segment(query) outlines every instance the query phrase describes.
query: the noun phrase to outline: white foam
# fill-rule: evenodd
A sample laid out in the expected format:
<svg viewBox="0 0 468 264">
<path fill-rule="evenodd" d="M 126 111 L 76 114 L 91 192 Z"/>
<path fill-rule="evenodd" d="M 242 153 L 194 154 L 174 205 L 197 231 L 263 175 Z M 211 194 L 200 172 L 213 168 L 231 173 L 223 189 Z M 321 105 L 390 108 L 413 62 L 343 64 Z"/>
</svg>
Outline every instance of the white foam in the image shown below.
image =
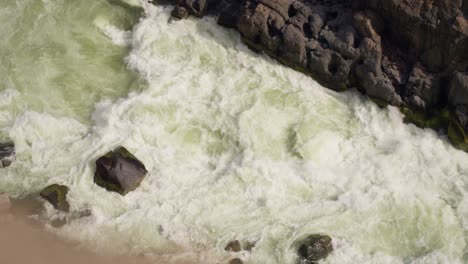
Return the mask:
<svg viewBox="0 0 468 264">
<path fill-rule="evenodd" d="M 96 26 L 107 36 L 110 38 L 115 45 L 124 46 L 128 46 L 131 42 L 132 33 L 131 31 L 127 31 L 120 29 L 106 21 L 106 20 L 102 18 L 100 19 L 96 19 L 95 22 Z"/>
<path fill-rule="evenodd" d="M 149 85 L 142 92 L 130 94 L 116 101 L 104 100 L 98 103 L 92 117 L 93 125 L 89 127 L 69 119 L 28 112 L 7 129 L 18 144 L 19 163 L 6 171 L 13 176 L 29 170 L 34 177 L 44 177 L 35 184 L 58 181 L 69 184 L 72 210 L 92 209 L 92 216 L 75 221 L 59 230 L 60 234 L 86 242 L 98 248 L 148 254 L 171 263 L 183 260 L 206 263 L 221 263 L 237 255 L 248 263 L 295 263 L 295 241 L 311 233 L 327 233 L 334 238 L 335 251 L 325 263 L 462 263 L 466 245 L 467 213 L 466 187 L 468 172 L 468 155 L 451 147 L 449 143 L 434 132 L 403 124 L 401 115 L 396 108 L 380 109 L 354 91 L 338 94 L 324 88 L 308 77 L 279 65 L 272 60 L 251 52 L 241 42 L 236 32 L 219 28 L 212 18 L 168 22 L 170 9 L 145 4 L 146 17 L 135 27 L 131 40 L 132 49 L 125 61 L 144 78 Z M 95 158 L 122 144 L 143 161 L 149 172 L 139 188 L 125 197 L 103 190 L 92 182 Z M 257 241 L 254 251 L 231 254 L 224 251 L 225 244 L 232 239 Z M 26 192 L 30 178 L 24 177 L 19 184 Z"/>
<path fill-rule="evenodd" d="M 13 115 L 11 112 L 12 106 L 14 99 L 20 95 L 18 91 L 12 88 L 8 88 L 1 92 L 0 93 L 0 126 L 1 128 L 5 127 L 13 122 Z M 0 129 L 1 132 L 3 130 L 1 129 Z"/>
</svg>

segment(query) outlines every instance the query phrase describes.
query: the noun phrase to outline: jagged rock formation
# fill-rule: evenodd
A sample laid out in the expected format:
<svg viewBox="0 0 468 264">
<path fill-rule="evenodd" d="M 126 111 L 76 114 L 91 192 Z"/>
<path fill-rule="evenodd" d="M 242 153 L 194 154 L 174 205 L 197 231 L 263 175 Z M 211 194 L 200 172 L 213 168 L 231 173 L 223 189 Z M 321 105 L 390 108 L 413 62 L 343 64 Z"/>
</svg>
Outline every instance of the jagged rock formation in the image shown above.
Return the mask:
<svg viewBox="0 0 468 264">
<path fill-rule="evenodd" d="M 189 16 L 188 12 L 186 8 L 181 6 L 176 6 L 171 13 L 171 16 L 177 19 L 183 19 L 188 17 Z"/>
<path fill-rule="evenodd" d="M 252 49 L 264 52 L 285 64 L 310 75 L 324 86 L 337 91 L 341 91 L 355 87 L 381 106 L 392 105 L 400 107 L 406 116 L 406 120 L 421 126 L 428 126 L 447 131 L 450 139 L 460 149 L 468 150 L 468 0 L 273 0 L 179 0 L 170 2 L 177 5 L 178 10 L 185 10 L 191 15 L 202 17 L 209 14 L 217 15 L 219 25 L 238 29 L 244 40 Z"/>
<path fill-rule="evenodd" d="M 126 195 L 127 193 L 136 189 L 140 185 L 141 181 L 145 178 L 147 171 L 143 163 L 141 162 L 127 150 L 123 147 L 120 147 L 115 150 L 108 153 L 96 160 L 96 169 L 94 177 L 95 183 L 109 191 L 117 192 L 122 195 Z"/>
<path fill-rule="evenodd" d="M 333 251 L 332 238 L 326 235 L 314 234 L 307 237 L 300 242 L 300 246 L 298 250 L 298 253 L 300 257 L 300 263 L 309 264 L 317 264 L 321 260 L 327 258 L 329 254 Z"/>
<path fill-rule="evenodd" d="M 13 142 L 0 142 L 0 168 L 4 168 L 10 166 L 11 164 L 15 159 L 15 147 Z"/>
<path fill-rule="evenodd" d="M 40 192 L 40 196 L 44 199 L 48 201 L 55 209 L 65 212 L 69 212 L 70 208 L 70 205 L 67 200 L 67 196 L 69 189 L 68 187 L 63 185 L 54 184 L 45 188 Z"/>
</svg>

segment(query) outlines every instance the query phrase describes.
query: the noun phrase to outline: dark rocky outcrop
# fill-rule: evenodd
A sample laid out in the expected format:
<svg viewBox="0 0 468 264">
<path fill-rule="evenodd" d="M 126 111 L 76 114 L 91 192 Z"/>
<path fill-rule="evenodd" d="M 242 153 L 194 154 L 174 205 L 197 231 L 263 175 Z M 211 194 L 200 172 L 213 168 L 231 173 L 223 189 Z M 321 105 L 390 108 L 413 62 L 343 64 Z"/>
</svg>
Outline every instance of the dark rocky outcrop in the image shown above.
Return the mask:
<svg viewBox="0 0 468 264">
<path fill-rule="evenodd" d="M 124 195 L 131 191 L 135 190 L 140 184 L 146 175 L 147 171 L 143 163 L 141 162 L 127 150 L 123 147 L 120 147 L 115 150 L 108 153 L 96 161 L 96 171 L 94 176 L 94 180 L 96 184 L 110 191 L 113 191 L 118 193 Z"/>
<path fill-rule="evenodd" d="M 448 97 L 448 102 L 454 106 L 454 115 L 452 116 L 448 131 L 449 138 L 454 145 L 458 148 L 463 150 L 468 151 L 468 74 L 463 74 L 459 72 L 455 72 L 450 85 Z"/>
<path fill-rule="evenodd" d="M 0 142 L 0 168 L 4 168 L 10 166 L 11 164 L 15 159 L 15 147 L 13 142 Z"/>
<path fill-rule="evenodd" d="M 380 106 L 393 105 L 401 108 L 407 116 L 406 120 L 422 119 L 419 125 L 435 127 L 434 120 L 447 119 L 448 112 L 450 122 L 438 122 L 436 128 L 445 130 L 456 147 L 467 150 L 467 100 L 466 80 L 468 73 L 468 2 L 463 0 L 294 0 L 178 0 L 170 2 L 188 10 L 189 14 L 199 17 L 209 14 L 217 15 L 219 25 L 237 29 L 241 34 L 243 39 L 253 50 L 262 51 L 286 65 L 310 75 L 324 86 L 339 92 L 355 86 Z"/>
<path fill-rule="evenodd" d="M 46 200 L 51 204 L 52 204 L 54 208 L 60 211 L 67 212 L 69 212 L 70 206 L 70 205 L 67 200 L 67 196 L 69 189 L 68 187 L 63 185 L 54 184 L 45 188 L 40 192 L 40 196 Z"/>
<path fill-rule="evenodd" d="M 315 235 L 310 235 L 304 239 L 299 242 L 300 245 L 298 250 L 298 254 L 300 258 L 300 263 L 307 264 L 316 264 L 319 260 L 327 258 L 329 254 L 333 251 L 332 241 L 331 237 L 325 235 L 313 234 Z"/>
</svg>

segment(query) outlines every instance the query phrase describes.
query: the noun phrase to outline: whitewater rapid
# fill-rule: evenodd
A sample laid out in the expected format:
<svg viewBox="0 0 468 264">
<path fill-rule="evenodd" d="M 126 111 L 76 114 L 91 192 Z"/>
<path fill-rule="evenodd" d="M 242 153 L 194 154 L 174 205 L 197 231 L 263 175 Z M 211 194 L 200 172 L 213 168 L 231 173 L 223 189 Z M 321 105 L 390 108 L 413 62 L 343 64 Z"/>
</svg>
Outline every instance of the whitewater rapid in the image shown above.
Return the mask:
<svg viewBox="0 0 468 264">
<path fill-rule="evenodd" d="M 266 56 L 252 52 L 241 42 L 238 33 L 217 26 L 214 18 L 171 21 L 169 8 L 159 7 L 143 2 L 140 21 L 136 25 L 139 9 L 100 1 L 47 1 L 17 0 L 16 5 L 0 4 L 0 21 L 8 26 L 1 29 L 0 56 L 9 62 L 0 64 L 0 130 L 3 137 L 11 138 L 16 144 L 17 160 L 10 168 L 0 170 L 0 190 L 21 197 L 53 183 L 67 184 L 70 188 L 69 199 L 72 211 L 92 210 L 90 216 L 72 221 L 63 227 L 50 229 L 62 236 L 80 241 L 94 249 L 147 255 L 159 263 L 225 263 L 236 256 L 251 264 L 273 263 L 296 264 L 295 241 L 311 233 L 324 233 L 332 236 L 335 250 L 324 263 L 401 263 L 424 264 L 468 262 L 468 155 L 451 147 L 446 138 L 431 130 L 424 130 L 402 123 L 402 116 L 396 108 L 381 109 L 354 91 L 338 94 L 322 87 L 309 77 L 282 66 Z M 94 162 L 99 156 L 122 144 L 144 163 L 149 172 L 139 188 L 124 197 L 104 190 L 93 183 Z M 229 253 L 224 251 L 225 244 L 234 239 L 257 242 L 252 252 Z M 60 215 L 47 203 L 44 218 L 50 221 Z M 40 17 L 30 17 L 33 12 L 40 12 Z M 17 33 L 16 27 L 23 28 L 22 34 Z M 12 20 L 12 10 L 18 13 Z"/>
</svg>

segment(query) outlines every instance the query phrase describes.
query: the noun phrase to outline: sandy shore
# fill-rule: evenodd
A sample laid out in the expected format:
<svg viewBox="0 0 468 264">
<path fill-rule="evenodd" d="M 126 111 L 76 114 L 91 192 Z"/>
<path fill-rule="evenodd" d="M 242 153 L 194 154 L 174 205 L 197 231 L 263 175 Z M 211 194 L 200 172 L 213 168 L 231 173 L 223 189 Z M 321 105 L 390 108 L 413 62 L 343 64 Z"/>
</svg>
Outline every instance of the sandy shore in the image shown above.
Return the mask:
<svg viewBox="0 0 468 264">
<path fill-rule="evenodd" d="M 42 205 L 34 200 L 17 200 L 11 199 L 5 194 L 0 194 L 0 264 L 27 264 L 31 263 L 38 264 L 140 264 L 166 264 L 168 260 L 160 260 L 156 257 L 150 258 L 137 256 L 105 255 L 98 252 L 94 252 L 88 249 L 76 242 L 66 240 L 48 231 L 43 224 L 26 216 L 37 213 L 42 209 Z M 188 257 L 177 258 L 170 261 L 173 264 L 200 264 L 200 259 Z"/>
<path fill-rule="evenodd" d="M 3 215 L 0 219 L 0 263 L 23 264 L 29 263 L 42 264 L 61 264 L 65 263 L 70 264 L 96 263 L 103 264 L 149 264 L 150 262 L 142 258 L 117 256 L 102 256 L 84 249 L 80 249 L 72 243 L 61 239 L 39 227 L 34 227 L 15 217 Z"/>
<path fill-rule="evenodd" d="M 143 258 L 126 256 L 106 256 L 78 247 L 76 243 L 64 240 L 49 232 L 40 224 L 32 224 L 24 214 L 22 209 L 27 210 L 26 208 L 16 208 L 12 211 L 9 198 L 5 194 L 0 194 L 0 263 L 17 264 L 35 263 L 36 264 L 61 264 L 65 263 L 70 264 L 96 263 L 103 264 L 150 264 L 149 260 Z"/>
</svg>

